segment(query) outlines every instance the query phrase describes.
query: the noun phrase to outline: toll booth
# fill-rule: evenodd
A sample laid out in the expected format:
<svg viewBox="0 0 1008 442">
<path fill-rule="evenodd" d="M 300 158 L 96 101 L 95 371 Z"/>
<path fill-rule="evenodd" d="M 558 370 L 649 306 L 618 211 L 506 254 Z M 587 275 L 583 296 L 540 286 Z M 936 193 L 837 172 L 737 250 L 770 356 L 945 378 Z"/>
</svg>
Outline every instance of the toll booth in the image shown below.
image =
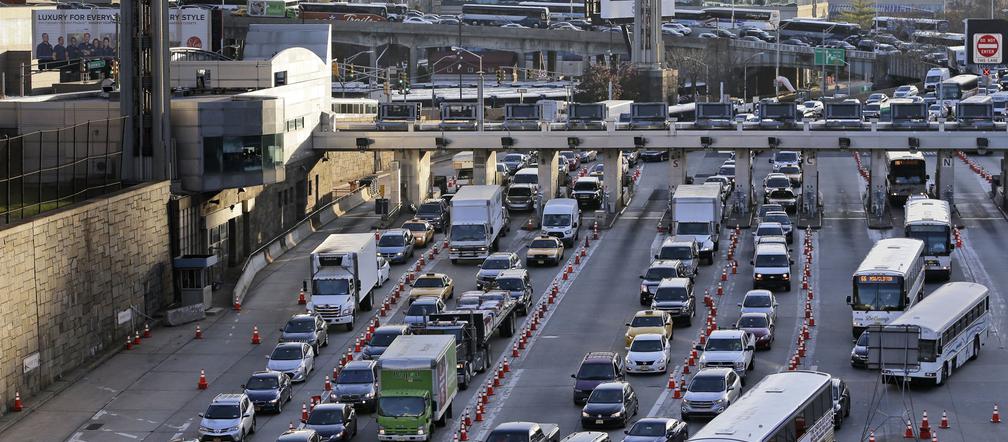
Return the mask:
<svg viewBox="0 0 1008 442">
<path fill-rule="evenodd" d="M 206 310 L 212 306 L 212 294 L 213 284 L 210 280 L 209 269 L 218 263 L 218 256 L 211 254 L 205 255 L 183 255 L 173 259 L 174 278 L 176 282 L 180 296 L 180 305 L 186 306 L 202 304 Z"/>
<path fill-rule="evenodd" d="M 694 126 L 698 128 L 713 129 L 734 129 L 734 112 L 732 103 L 713 102 L 711 103 L 696 103 L 695 111 Z"/>
</svg>

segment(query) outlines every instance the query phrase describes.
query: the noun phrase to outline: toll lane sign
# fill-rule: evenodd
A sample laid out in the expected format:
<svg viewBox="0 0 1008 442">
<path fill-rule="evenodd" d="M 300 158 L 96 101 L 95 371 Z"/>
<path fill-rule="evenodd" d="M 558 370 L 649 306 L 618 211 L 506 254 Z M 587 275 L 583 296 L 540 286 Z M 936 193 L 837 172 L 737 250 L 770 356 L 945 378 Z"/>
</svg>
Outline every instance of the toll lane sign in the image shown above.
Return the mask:
<svg viewBox="0 0 1008 442">
<path fill-rule="evenodd" d="M 1002 55 L 1004 51 L 1002 38 L 1004 34 L 996 33 L 977 33 L 973 35 L 973 62 L 977 64 L 1001 64 L 1003 59 Z"/>
</svg>

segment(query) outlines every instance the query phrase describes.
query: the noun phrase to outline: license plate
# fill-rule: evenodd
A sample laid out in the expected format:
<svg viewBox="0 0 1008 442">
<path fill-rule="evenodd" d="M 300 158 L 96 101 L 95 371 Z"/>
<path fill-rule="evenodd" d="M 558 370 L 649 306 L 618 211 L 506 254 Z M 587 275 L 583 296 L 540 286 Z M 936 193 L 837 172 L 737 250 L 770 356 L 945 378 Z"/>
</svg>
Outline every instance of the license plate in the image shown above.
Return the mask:
<svg viewBox="0 0 1008 442">
<path fill-rule="evenodd" d="M 544 260 L 541 259 L 537 261 L 539 265 L 540 264 L 544 264 Z"/>
<path fill-rule="evenodd" d="M 214 437 L 213 442 L 221 442 L 223 441 L 222 438 L 221 438 L 217 437 L 219 438 L 215 438 Z"/>
<path fill-rule="evenodd" d="M 262 410 L 263 407 L 261 405 L 257 405 L 254 407 L 257 412 Z"/>
<path fill-rule="evenodd" d="M 601 425 L 599 424 L 603 424 L 604 421 L 602 419 L 599 419 L 595 420 L 595 423 Z"/>
</svg>

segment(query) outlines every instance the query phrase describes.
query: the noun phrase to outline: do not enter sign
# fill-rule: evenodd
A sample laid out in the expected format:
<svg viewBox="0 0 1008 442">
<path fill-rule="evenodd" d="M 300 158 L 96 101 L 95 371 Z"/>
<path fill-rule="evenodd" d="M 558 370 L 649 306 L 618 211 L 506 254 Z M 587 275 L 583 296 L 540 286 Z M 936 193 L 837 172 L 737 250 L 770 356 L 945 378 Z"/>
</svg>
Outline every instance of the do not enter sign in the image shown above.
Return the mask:
<svg viewBox="0 0 1008 442">
<path fill-rule="evenodd" d="M 973 62 L 979 64 L 998 64 L 1002 63 L 1003 46 L 1002 43 L 1002 34 L 996 33 L 978 33 L 973 35 Z"/>
</svg>

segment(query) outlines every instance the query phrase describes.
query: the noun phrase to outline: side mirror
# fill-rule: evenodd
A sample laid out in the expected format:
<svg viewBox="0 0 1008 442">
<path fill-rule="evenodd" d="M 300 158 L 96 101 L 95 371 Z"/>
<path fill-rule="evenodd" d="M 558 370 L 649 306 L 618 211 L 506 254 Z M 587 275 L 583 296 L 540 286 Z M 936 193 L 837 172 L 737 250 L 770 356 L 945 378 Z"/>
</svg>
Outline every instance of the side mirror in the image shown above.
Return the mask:
<svg viewBox="0 0 1008 442">
<path fill-rule="evenodd" d="M 846 303 L 848 304 L 852 304 L 852 297 L 848 295 L 847 297 L 846 295 Z"/>
<path fill-rule="evenodd" d="M 279 328 L 278 331 L 283 332 L 283 328 Z"/>
<path fill-rule="evenodd" d="M 755 350 L 755 346 L 753 345 L 748 345 L 746 348 L 747 351 L 753 351 Z"/>
<path fill-rule="evenodd" d="M 626 323 L 625 325 L 629 327 L 630 325 L 630 323 Z"/>
<path fill-rule="evenodd" d="M 643 279 L 646 277 L 643 275 L 639 275 L 640 280 L 641 279 Z M 657 255 L 656 256 L 657 258 Z"/>
<path fill-rule="evenodd" d="M 742 307 L 742 303 L 740 302 L 738 303 L 737 304 L 738 307 Z"/>
<path fill-rule="evenodd" d="M 204 413 L 198 413 L 198 417 L 204 418 L 202 417 L 204 417 Z"/>
<path fill-rule="evenodd" d="M 774 161 L 773 158 L 769 158 L 768 161 L 768 163 L 773 164 Z"/>
<path fill-rule="evenodd" d="M 754 260 L 750 260 L 750 264 L 753 265 L 754 265 Z"/>
<path fill-rule="evenodd" d="M 629 435 L 629 430 L 624 430 L 623 433 Z"/>
<path fill-rule="evenodd" d="M 574 374 L 569 375 L 572 376 L 570 377 L 576 379 L 576 375 Z"/>
<path fill-rule="evenodd" d="M 241 383 L 240 388 L 244 390 L 246 388 L 246 384 L 242 384 Z"/>
</svg>

